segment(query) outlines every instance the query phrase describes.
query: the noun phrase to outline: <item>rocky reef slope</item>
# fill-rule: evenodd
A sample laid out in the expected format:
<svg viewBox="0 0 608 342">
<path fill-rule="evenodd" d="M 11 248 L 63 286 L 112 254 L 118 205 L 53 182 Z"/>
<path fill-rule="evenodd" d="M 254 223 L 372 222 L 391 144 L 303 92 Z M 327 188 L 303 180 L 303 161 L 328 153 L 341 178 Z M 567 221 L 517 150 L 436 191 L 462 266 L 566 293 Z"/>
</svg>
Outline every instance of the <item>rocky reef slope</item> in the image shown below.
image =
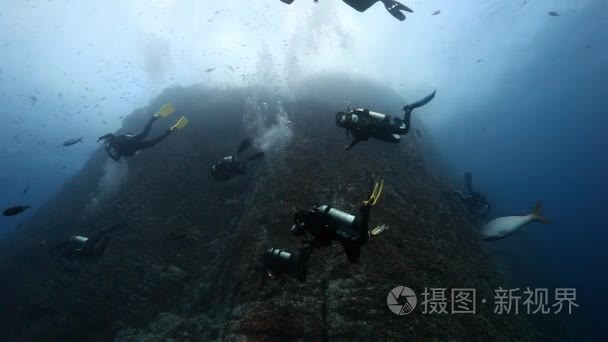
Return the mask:
<svg viewBox="0 0 608 342">
<path fill-rule="evenodd" d="M 397 115 L 404 99 L 377 85 L 345 78 L 303 83 L 297 97 L 277 97 L 259 89 L 213 90 L 197 87 L 168 89 L 147 107 L 136 111 L 125 121 L 125 127 L 134 131 L 162 104 L 171 100 L 179 113 L 190 116 L 191 125 L 158 145 L 117 166 L 99 149 L 76 177 L 20 231 L 0 243 L 0 328 L 2 340 L 125 341 L 400 340 L 409 339 L 530 340 L 530 327 L 523 317 L 493 314 L 494 305 L 477 303 L 477 314 L 424 314 L 418 309 L 406 317 L 393 314 L 385 305 L 389 290 L 404 284 L 420 294 L 426 288 L 477 288 L 478 300 L 485 297 L 490 304 L 500 282 L 480 242 L 476 241 L 470 220 L 445 186 L 430 173 L 420 152 L 420 138 L 412 131 L 399 146 L 367 141 L 346 154 L 343 148 L 347 141 L 334 125 L 334 113 L 343 109 L 346 93 L 358 100 L 354 104 Z M 380 172 L 386 180 L 384 195 L 372 212 L 370 225 L 387 224 L 391 228 L 364 248 L 360 264 L 350 265 L 338 245 L 314 253 L 310 259 L 308 280 L 305 284 L 286 277 L 266 278 L 258 265 L 259 257 L 266 248 L 279 247 L 297 251 L 299 240 L 288 232 L 294 211 L 323 202 L 354 213 L 367 193 L 370 172 Z M 113 238 L 104 256 L 93 262 L 78 262 L 53 259 L 38 243 L 44 239 L 49 245 L 74 234 L 89 235 L 119 221 L 127 221 L 127 227 Z M 233 153 L 240 138 L 253 135 L 269 155 L 245 176 L 225 183 L 216 183 L 209 177 L 209 166 L 221 156 Z M 157 133 L 177 117 L 158 123 Z"/>
</svg>

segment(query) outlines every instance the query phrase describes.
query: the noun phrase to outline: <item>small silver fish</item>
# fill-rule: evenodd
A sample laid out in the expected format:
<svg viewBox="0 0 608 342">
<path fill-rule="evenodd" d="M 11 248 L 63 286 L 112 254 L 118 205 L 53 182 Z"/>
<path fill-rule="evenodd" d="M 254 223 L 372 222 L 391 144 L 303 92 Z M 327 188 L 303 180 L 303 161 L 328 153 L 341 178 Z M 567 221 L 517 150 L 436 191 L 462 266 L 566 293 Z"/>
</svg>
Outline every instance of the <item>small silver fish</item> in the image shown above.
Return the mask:
<svg viewBox="0 0 608 342">
<path fill-rule="evenodd" d="M 64 146 L 70 146 L 80 142 L 80 143 L 83 142 L 83 137 L 79 137 L 81 138 L 71 139 L 70 139 L 64 142 L 63 145 Z"/>
</svg>

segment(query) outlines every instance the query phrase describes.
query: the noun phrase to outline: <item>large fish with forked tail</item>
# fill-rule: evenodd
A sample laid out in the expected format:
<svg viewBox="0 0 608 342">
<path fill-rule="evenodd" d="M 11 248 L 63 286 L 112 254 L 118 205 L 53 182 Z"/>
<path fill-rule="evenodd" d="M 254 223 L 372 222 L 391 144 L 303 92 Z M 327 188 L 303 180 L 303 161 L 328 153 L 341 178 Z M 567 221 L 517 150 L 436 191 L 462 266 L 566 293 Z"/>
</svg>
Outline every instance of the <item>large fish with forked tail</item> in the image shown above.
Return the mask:
<svg viewBox="0 0 608 342">
<path fill-rule="evenodd" d="M 542 216 L 542 202 L 539 201 L 530 214 L 526 215 L 501 217 L 488 222 L 484 227 L 482 227 L 479 233 L 481 239 L 489 241 L 494 240 L 502 239 L 517 232 L 523 227 L 532 222 L 538 222 L 547 224 L 552 222 Z"/>
</svg>

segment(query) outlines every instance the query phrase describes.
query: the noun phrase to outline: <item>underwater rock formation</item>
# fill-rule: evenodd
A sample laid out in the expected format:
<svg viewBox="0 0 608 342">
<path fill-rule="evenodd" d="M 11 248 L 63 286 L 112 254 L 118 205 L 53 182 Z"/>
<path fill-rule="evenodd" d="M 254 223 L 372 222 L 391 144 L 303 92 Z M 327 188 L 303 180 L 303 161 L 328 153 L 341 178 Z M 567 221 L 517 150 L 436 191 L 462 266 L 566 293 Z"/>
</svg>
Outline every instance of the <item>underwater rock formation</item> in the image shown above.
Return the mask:
<svg viewBox="0 0 608 342">
<path fill-rule="evenodd" d="M 503 285 L 474 232 L 472 223 L 447 187 L 427 169 L 416 134 L 409 133 L 398 146 L 368 141 L 345 153 L 346 138 L 335 127 L 333 114 L 345 108 L 343 99 L 349 96 L 358 102 L 353 104 L 398 115 L 404 100 L 384 87 L 364 81 L 340 78 L 304 81 L 293 97 L 281 97 L 260 89 L 215 90 L 197 87 L 167 89 L 146 108 L 137 110 L 124 121 L 124 127 L 135 131 L 163 103 L 171 101 L 180 115 L 188 115 L 191 125 L 152 148 L 116 166 L 99 149 L 76 177 L 22 229 L 0 243 L 0 288 L 1 340 L 125 341 L 343 340 L 496 339 L 531 340 L 530 324 L 522 316 L 493 314 L 494 305 L 477 303 L 477 314 L 422 314 L 419 309 L 404 317 L 393 314 L 385 305 L 389 290 L 404 284 L 420 295 L 425 288 L 476 288 L 478 297 L 493 302 L 494 290 Z M 385 177 L 385 193 L 372 212 L 370 225 L 387 224 L 391 228 L 364 247 L 359 265 L 349 264 L 339 245 L 314 252 L 309 262 L 309 278 L 305 284 L 286 277 L 266 278 L 259 265 L 259 257 L 269 246 L 297 250 L 299 240 L 289 232 L 294 212 L 322 202 L 355 212 L 368 191 L 370 172 L 379 172 Z M 113 240 L 99 261 L 75 262 L 51 258 L 39 242 L 53 243 L 75 234 L 86 235 L 126 218 L 129 226 Z M 209 166 L 222 156 L 233 153 L 239 140 L 250 135 L 268 152 L 266 160 L 252 167 L 248 175 L 218 184 L 209 176 Z"/>
</svg>

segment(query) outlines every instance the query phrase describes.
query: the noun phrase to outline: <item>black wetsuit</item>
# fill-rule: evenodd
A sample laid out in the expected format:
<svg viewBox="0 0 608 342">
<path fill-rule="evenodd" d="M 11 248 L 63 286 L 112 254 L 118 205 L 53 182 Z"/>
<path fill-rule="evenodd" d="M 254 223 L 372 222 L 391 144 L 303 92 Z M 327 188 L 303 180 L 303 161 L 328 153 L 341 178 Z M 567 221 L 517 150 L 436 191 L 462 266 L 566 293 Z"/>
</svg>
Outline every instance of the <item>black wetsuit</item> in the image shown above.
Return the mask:
<svg viewBox="0 0 608 342">
<path fill-rule="evenodd" d="M 354 9 L 360 12 L 364 12 L 372 6 L 379 1 L 383 3 L 388 12 L 397 19 L 401 21 L 405 20 L 405 15 L 400 11 L 411 12 L 413 11 L 406 6 L 395 0 L 341 0 L 347 4 Z M 292 4 L 295 0 L 280 0 L 283 2 L 288 4 Z M 319 0 L 314 0 L 315 4 Z"/>
<path fill-rule="evenodd" d="M 367 109 L 357 109 L 347 112 L 338 112 L 336 115 L 336 126 L 346 129 L 347 134 L 353 134 L 354 140 L 344 149 L 349 150 L 362 141 L 366 141 L 371 137 L 385 142 L 394 143 L 400 143 L 402 135 L 406 135 L 409 131 L 411 127 L 411 116 L 414 109 L 426 105 L 434 98 L 436 91 L 434 91 L 422 99 L 407 105 L 403 107 L 404 115 L 402 119 L 379 113 L 373 112 Z"/>
<path fill-rule="evenodd" d="M 67 241 L 61 242 L 50 248 L 49 252 L 53 256 L 61 257 L 72 260 L 77 259 L 95 259 L 102 256 L 109 244 L 110 240 L 113 236 L 111 233 L 123 227 L 124 224 L 119 224 L 109 228 L 103 229 L 96 235 L 92 238 L 88 238 L 80 236 L 73 236 Z"/>
<path fill-rule="evenodd" d="M 291 230 L 298 236 L 306 235 L 310 239 L 302 241 L 302 246 L 297 254 L 284 249 L 270 248 L 262 255 L 262 263 L 267 272 L 272 275 L 279 274 L 285 274 L 296 277 L 302 282 L 306 281 L 307 271 L 307 262 L 313 251 L 321 246 L 329 246 L 335 241 L 340 241 L 350 263 L 357 263 L 360 258 L 362 246 L 368 243 L 369 237 L 368 227 L 371 205 L 365 204 L 360 207 L 360 215 L 357 217 L 328 206 L 316 206 L 311 210 L 302 210 L 297 212 L 294 218 L 295 223 Z"/>
<path fill-rule="evenodd" d="M 491 207 L 489 203 L 484 196 L 474 190 L 472 186 L 472 173 L 468 172 L 465 175 L 465 184 L 468 192 L 468 196 L 459 191 L 456 192 L 460 199 L 465 205 L 470 212 L 483 218 L 487 218 L 491 211 Z"/>
<path fill-rule="evenodd" d="M 128 134 L 123 134 L 117 135 L 110 133 L 98 138 L 98 142 L 105 139 L 105 149 L 109 156 L 116 161 L 120 160 L 121 157 L 132 157 L 137 151 L 151 147 L 169 136 L 173 132 L 169 129 L 159 136 L 151 140 L 145 141 L 143 140 L 150 132 L 153 123 L 159 117 L 152 117 L 148 122 L 142 132 L 136 135 Z"/>
<path fill-rule="evenodd" d="M 211 174 L 216 181 L 225 181 L 231 178 L 233 174 L 244 175 L 247 170 L 247 166 L 248 162 L 261 159 L 265 156 L 265 153 L 260 151 L 253 154 L 247 157 L 241 157 L 244 152 L 252 146 L 253 142 L 251 138 L 244 138 L 239 144 L 236 155 L 223 157 L 215 164 L 211 166 L 210 171 Z"/>
<path fill-rule="evenodd" d="M 350 263 L 356 263 L 360 260 L 361 246 L 366 245 L 369 240 L 368 222 L 370 217 L 371 205 L 364 204 L 360 207 L 359 216 L 353 216 L 336 209 L 329 206 L 319 206 L 307 211 L 299 211 L 294 218 L 295 222 L 295 227 L 302 226 L 312 239 L 303 241 L 305 246 L 304 250 L 311 254 L 313 248 L 320 246 L 330 246 L 332 242 L 337 241 L 341 243 Z"/>
<path fill-rule="evenodd" d="M 410 129 L 411 110 L 407 110 L 403 120 L 386 115 L 380 120 L 371 116 L 369 109 L 357 109 L 348 113 L 340 112 L 336 117 L 337 125 L 347 129 L 348 133 L 354 137 L 353 141 L 346 147 L 346 151 L 351 149 L 360 142 L 369 140 L 370 137 L 386 142 L 393 143 L 399 143 L 401 139 L 400 136 L 407 134 Z M 341 120 L 342 115 L 353 117 L 354 114 L 357 118 L 357 122 L 350 122 L 345 126 L 341 126 L 338 120 Z"/>
<path fill-rule="evenodd" d="M 218 181 L 224 181 L 230 179 L 233 174 L 237 174 L 242 175 L 246 173 L 247 167 L 247 161 L 242 161 L 238 159 L 234 156 L 229 156 L 221 159 L 215 164 L 211 168 L 211 173 L 214 179 Z"/>
<path fill-rule="evenodd" d="M 470 211 L 481 216 L 486 217 L 489 213 L 490 207 L 485 198 L 476 192 L 472 193 L 467 196 L 458 191 L 458 193 L 462 201 L 468 209 Z"/>
</svg>

